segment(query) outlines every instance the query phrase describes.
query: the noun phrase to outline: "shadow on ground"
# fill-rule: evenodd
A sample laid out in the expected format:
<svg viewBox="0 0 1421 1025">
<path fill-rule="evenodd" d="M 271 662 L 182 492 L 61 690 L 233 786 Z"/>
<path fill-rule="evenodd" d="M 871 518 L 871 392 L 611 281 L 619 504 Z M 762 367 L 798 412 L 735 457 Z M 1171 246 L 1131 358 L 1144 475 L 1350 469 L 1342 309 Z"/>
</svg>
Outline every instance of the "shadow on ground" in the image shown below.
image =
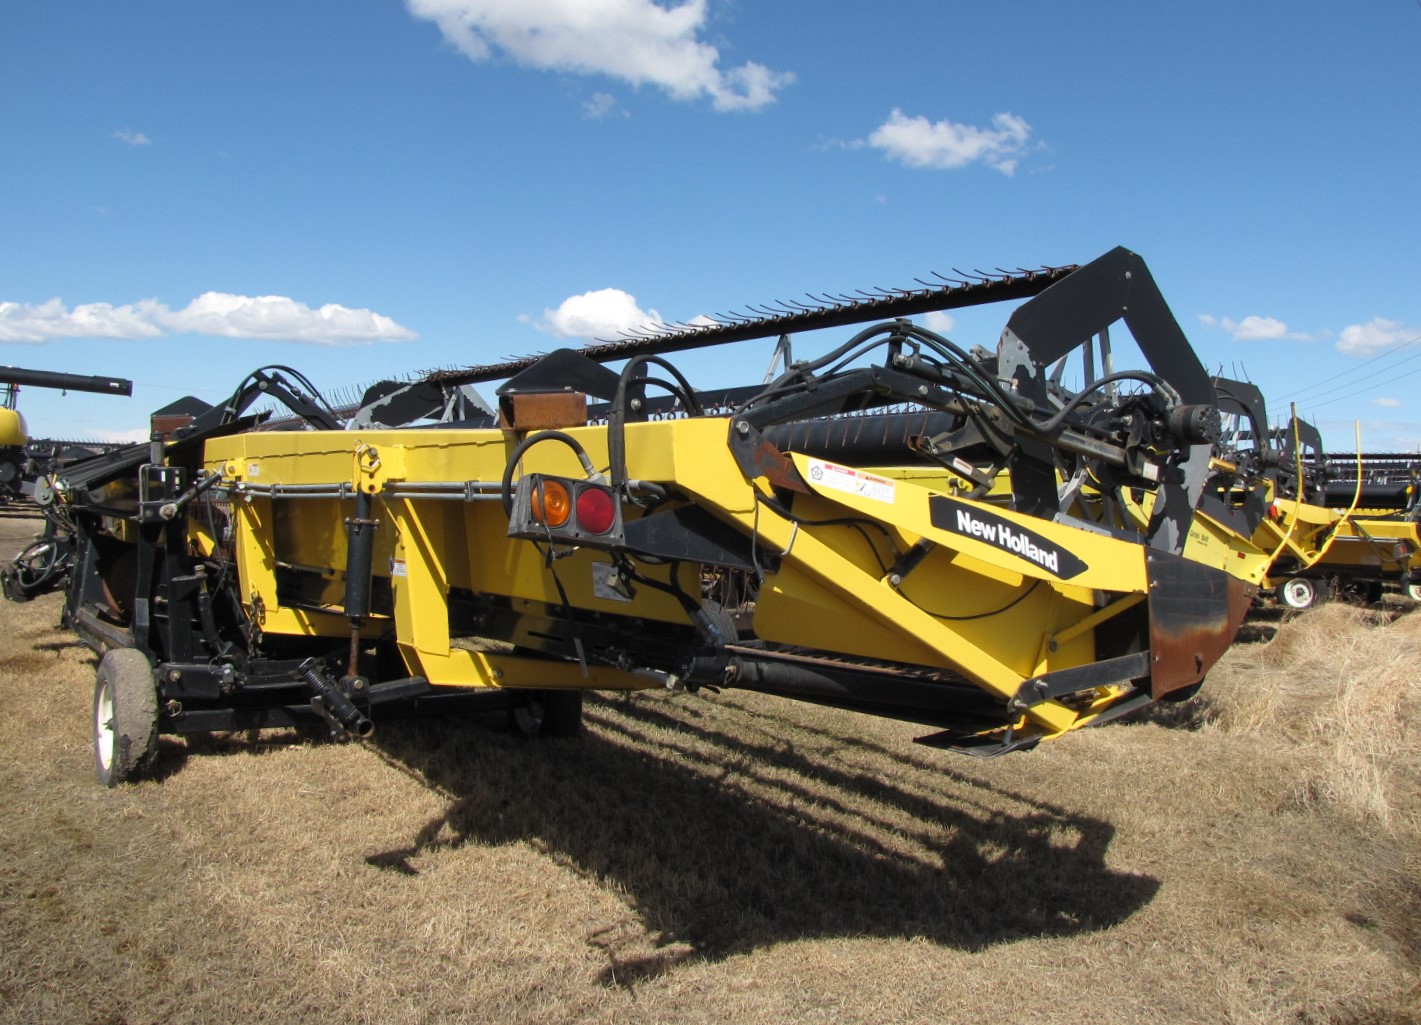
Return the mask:
<svg viewBox="0 0 1421 1025">
<path fill-rule="evenodd" d="M 1062 936 L 1114 926 L 1148 902 L 1160 886 L 1155 878 L 1108 869 L 1105 860 L 1114 827 L 986 783 L 906 752 L 806 729 L 801 720 L 782 720 L 804 749 L 762 731 L 777 729 L 773 718 L 718 701 L 714 724 L 686 704 L 590 699 L 587 734 L 578 740 L 530 742 L 467 719 L 386 724 L 377 736 L 379 749 L 453 798 L 447 814 L 425 825 L 406 847 L 371 854 L 368 864 L 405 874 L 417 874 L 419 855 L 436 846 L 533 842 L 577 871 L 623 892 L 662 953 L 628 962 L 613 955 L 603 981 L 626 985 L 687 959 L 718 959 L 752 948 L 806 937 L 915 937 L 970 950 L 1030 937 Z M 855 748 L 853 759 L 837 759 L 832 749 Z"/>
</svg>

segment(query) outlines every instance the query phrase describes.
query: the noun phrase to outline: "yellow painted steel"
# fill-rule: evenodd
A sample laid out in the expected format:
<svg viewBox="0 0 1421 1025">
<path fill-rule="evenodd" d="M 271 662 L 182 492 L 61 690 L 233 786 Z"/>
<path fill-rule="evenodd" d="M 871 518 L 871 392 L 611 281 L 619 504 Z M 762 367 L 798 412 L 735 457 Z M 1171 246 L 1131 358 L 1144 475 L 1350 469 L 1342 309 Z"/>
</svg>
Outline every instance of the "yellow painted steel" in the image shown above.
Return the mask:
<svg viewBox="0 0 1421 1025">
<path fill-rule="evenodd" d="M 797 498 L 793 521 L 776 511 L 764 480 L 747 480 L 730 452 L 728 419 L 709 417 L 626 425 L 626 467 L 630 478 L 662 484 L 750 538 L 767 567 L 752 620 L 759 639 L 826 652 L 952 671 L 1008 702 L 1034 676 L 1095 662 L 1097 628 L 1143 603 L 1149 590 L 1144 546 L 1099 530 L 1027 516 L 995 503 L 967 500 L 939 474 L 882 468 L 882 474 L 841 467 L 837 485 L 823 482 L 823 462 L 792 456 L 812 493 Z M 344 524 L 357 490 L 375 496 L 375 577 L 389 585 L 393 614 L 366 623 L 365 636 L 393 638 L 410 671 L 447 686 L 637 688 L 657 683 L 647 673 L 520 656 L 451 632 L 451 594 L 496 595 L 520 609 L 571 607 L 660 624 L 690 625 L 683 604 L 655 587 L 639 587 L 631 599 L 597 586 L 596 576 L 611 557 L 584 547 L 552 561 L 539 545 L 507 537 L 508 521 L 495 491 L 520 436 L 495 429 L 250 432 L 207 441 L 205 466 L 224 475 L 221 494 L 233 522 L 236 559 L 247 613 L 268 634 L 339 637 L 350 631 L 342 609 L 346 557 Z M 1067 580 L 1019 553 L 934 522 L 933 505 L 947 497 L 956 508 L 991 514 L 1018 532 L 1029 532 L 1078 557 L 1085 567 Z M 1186 555 L 1246 580 L 1261 578 L 1263 553 L 1211 521 L 1195 520 Z M 1069 706 L 1054 700 L 1030 706 L 1023 722 L 1047 737 L 1087 722 L 1126 688 L 1113 685 Z M 520 472 L 582 476 L 584 471 L 568 447 L 548 440 L 525 451 Z M 567 428 L 597 467 L 608 465 L 606 427 Z M 913 571 L 897 578 L 889 571 L 894 555 L 916 545 L 931 549 Z M 280 579 L 295 573 L 306 583 L 303 603 L 284 605 Z M 682 566 L 681 588 L 694 595 L 700 584 L 698 566 Z M 668 584 L 670 568 L 648 564 L 642 572 Z M 878 528 L 845 525 L 844 517 L 860 517 Z M 844 481 L 863 481 L 862 490 L 845 489 Z"/>
<path fill-rule="evenodd" d="M 13 409 L 0 407 L 0 447 L 18 447 L 23 446 L 28 442 L 27 426 L 23 417 L 19 412 Z"/>
</svg>

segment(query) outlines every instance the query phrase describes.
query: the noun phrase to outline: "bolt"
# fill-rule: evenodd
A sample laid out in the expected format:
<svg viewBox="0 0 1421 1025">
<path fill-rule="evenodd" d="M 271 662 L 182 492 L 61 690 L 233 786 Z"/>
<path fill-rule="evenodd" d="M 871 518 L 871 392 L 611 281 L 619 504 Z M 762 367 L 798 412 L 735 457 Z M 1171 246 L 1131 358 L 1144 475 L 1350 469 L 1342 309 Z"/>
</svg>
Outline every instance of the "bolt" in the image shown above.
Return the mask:
<svg viewBox="0 0 1421 1025">
<path fill-rule="evenodd" d="M 182 678 L 182 672 L 176 669 L 170 669 L 166 676 L 168 682 L 173 683 L 179 682 Z"/>
<path fill-rule="evenodd" d="M 750 425 L 745 421 L 737 421 L 735 427 L 736 432 L 743 437 L 748 435 L 750 431 Z"/>
</svg>

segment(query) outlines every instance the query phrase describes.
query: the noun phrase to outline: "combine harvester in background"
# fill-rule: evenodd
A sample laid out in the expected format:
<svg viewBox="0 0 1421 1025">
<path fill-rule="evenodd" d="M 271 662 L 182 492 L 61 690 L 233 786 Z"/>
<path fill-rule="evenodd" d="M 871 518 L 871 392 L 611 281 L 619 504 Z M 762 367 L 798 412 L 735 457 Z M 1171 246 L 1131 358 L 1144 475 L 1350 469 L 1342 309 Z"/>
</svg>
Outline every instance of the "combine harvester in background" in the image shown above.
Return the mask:
<svg viewBox="0 0 1421 1025">
<path fill-rule="evenodd" d="M 1396 456 L 1326 457 L 1318 429 L 1294 416 L 1285 427 L 1269 429 L 1263 393 L 1252 383 L 1214 378 L 1223 423 L 1214 465 L 1225 470 L 1211 483 L 1214 496 L 1234 511 L 1234 529 L 1251 536 L 1255 545 L 1272 553 L 1265 585 L 1285 607 L 1303 611 L 1333 595 L 1370 604 L 1380 601 L 1385 588 L 1397 588 L 1413 599 L 1421 599 L 1421 583 L 1414 460 Z"/>
<path fill-rule="evenodd" d="M 532 358 L 379 386 L 354 417 L 338 417 L 304 378 L 284 367 L 255 371 L 228 400 L 157 440 L 70 466 L 49 490 L 80 536 L 64 619 L 101 657 L 93 717 L 98 778 L 109 786 L 144 772 L 162 735 L 326 722 L 334 733 L 368 736 L 378 716 L 505 708 L 525 731 L 562 736 L 578 730 L 585 690 L 742 688 L 924 724 L 937 730 L 923 742 L 981 755 L 1005 753 L 1193 691 L 1234 638 L 1270 560 L 1209 489 L 1219 418 L 1215 390 L 1138 255 L 1119 248 L 1086 266 L 964 276 L 908 290 L 816 297 Z M 754 339 L 777 340 L 787 368 L 765 384 L 698 392 L 664 356 L 673 351 Z M 1020 300 L 994 351 L 964 349 L 906 318 L 935 310 Z M 1147 366 L 1110 370 L 1106 330 L 1123 319 Z M 857 326 L 814 360 L 790 363 L 791 335 Z M 253 402 L 279 400 L 301 429 L 272 430 Z M 500 380 L 498 410 L 475 408 L 468 386 Z"/>
</svg>

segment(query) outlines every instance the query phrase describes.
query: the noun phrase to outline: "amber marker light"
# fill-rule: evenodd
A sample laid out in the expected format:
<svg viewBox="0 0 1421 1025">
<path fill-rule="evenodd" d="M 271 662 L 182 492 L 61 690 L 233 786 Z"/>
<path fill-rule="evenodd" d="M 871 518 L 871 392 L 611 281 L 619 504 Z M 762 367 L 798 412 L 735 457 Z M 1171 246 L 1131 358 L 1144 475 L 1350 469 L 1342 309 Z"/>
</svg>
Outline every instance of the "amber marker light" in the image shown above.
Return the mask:
<svg viewBox="0 0 1421 1025">
<path fill-rule="evenodd" d="M 543 480 L 533 491 L 530 497 L 530 511 L 537 521 L 549 527 L 560 527 L 567 522 L 572 510 L 572 501 L 566 486 L 560 482 L 551 480 Z"/>
</svg>

